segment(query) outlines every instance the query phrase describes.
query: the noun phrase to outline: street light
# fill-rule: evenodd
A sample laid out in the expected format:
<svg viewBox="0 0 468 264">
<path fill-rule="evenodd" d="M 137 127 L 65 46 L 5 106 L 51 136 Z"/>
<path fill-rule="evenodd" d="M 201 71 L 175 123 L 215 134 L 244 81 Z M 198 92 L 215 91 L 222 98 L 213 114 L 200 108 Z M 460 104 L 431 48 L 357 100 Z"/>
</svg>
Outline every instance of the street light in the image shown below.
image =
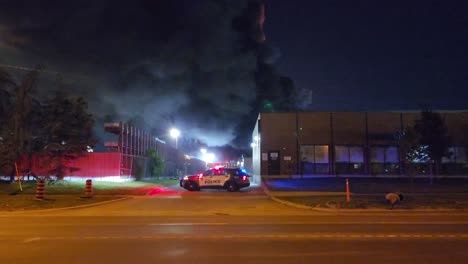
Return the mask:
<svg viewBox="0 0 468 264">
<path fill-rule="evenodd" d="M 205 162 L 205 167 L 208 168 L 208 164 L 211 163 L 213 163 L 215 159 L 215 155 L 212 153 L 206 153 L 206 148 L 205 151 L 203 154 L 201 159 Z"/>
<path fill-rule="evenodd" d="M 205 157 L 205 161 L 208 163 L 213 163 L 215 159 L 215 155 L 212 153 L 206 153 Z"/>
<path fill-rule="evenodd" d="M 207 153 L 207 149 L 205 148 L 201 148 L 200 151 L 202 154 L 206 154 Z"/>
<path fill-rule="evenodd" d="M 170 129 L 169 133 L 171 137 L 175 139 L 175 146 L 176 150 L 178 148 L 177 145 L 177 140 L 180 135 L 180 131 L 178 129 L 174 128 Z"/>
</svg>

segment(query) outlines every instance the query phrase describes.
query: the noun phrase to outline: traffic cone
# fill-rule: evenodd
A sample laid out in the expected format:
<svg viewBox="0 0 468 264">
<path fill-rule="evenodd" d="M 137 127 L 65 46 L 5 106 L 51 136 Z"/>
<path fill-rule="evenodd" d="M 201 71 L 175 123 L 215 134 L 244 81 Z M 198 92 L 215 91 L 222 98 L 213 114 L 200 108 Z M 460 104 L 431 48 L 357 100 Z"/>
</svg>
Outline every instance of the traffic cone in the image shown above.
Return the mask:
<svg viewBox="0 0 468 264">
<path fill-rule="evenodd" d="M 45 181 L 43 180 L 39 180 L 37 181 L 36 190 L 36 194 L 35 199 L 42 200 L 46 197 L 44 197 L 45 193 Z"/>
<path fill-rule="evenodd" d="M 346 200 L 349 204 L 350 200 L 350 191 L 348 178 L 346 178 Z"/>
<path fill-rule="evenodd" d="M 84 194 L 84 195 L 80 197 L 82 198 L 92 198 L 93 196 L 92 181 L 93 180 L 89 179 L 87 180 L 86 181 L 86 182 Z"/>
</svg>

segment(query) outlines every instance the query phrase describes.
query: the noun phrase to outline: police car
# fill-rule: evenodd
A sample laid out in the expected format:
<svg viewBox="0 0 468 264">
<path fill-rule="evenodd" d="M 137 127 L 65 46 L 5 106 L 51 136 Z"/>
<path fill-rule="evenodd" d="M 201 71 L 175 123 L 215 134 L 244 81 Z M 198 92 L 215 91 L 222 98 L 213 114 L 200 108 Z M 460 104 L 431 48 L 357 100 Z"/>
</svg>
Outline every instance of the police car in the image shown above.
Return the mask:
<svg viewBox="0 0 468 264">
<path fill-rule="evenodd" d="M 237 191 L 241 188 L 250 186 L 250 182 L 248 173 L 244 169 L 238 168 L 225 168 L 220 166 L 216 166 L 204 172 L 197 175 L 186 176 L 180 180 L 180 186 L 190 191 L 198 191 L 201 189 L 225 189 L 231 192 Z"/>
</svg>

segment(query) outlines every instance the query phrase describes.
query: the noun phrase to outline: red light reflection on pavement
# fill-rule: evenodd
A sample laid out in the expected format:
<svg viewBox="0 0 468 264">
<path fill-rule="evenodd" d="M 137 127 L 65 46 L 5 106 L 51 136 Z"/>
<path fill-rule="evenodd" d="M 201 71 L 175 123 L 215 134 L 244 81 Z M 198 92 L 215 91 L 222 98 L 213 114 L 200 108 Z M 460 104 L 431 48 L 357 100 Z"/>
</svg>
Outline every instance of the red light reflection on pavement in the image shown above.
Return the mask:
<svg viewBox="0 0 468 264">
<path fill-rule="evenodd" d="M 153 188 L 146 194 L 150 196 L 159 195 L 176 195 L 180 194 L 180 191 L 167 189 L 163 187 L 157 187 Z"/>
</svg>

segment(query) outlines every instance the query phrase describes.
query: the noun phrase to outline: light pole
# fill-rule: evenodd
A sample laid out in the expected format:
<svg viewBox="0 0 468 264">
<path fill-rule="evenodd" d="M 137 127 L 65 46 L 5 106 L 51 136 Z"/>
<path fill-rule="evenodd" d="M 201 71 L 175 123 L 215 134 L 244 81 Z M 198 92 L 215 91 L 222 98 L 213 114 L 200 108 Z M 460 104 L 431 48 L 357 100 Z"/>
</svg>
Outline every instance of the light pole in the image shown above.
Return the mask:
<svg viewBox="0 0 468 264">
<path fill-rule="evenodd" d="M 202 155 L 202 159 L 205 163 L 206 168 L 208 168 L 208 164 L 211 163 L 213 163 L 215 159 L 215 157 L 214 153 L 208 153 L 207 154 L 206 149 L 203 149 L 199 150 L 203 153 Z"/>
<path fill-rule="evenodd" d="M 175 146 L 176 150 L 178 148 L 177 144 L 178 142 L 178 138 L 180 135 L 180 131 L 178 129 L 174 128 L 173 128 L 171 129 L 170 129 L 169 133 L 171 137 L 175 139 Z"/>
<path fill-rule="evenodd" d="M 204 157 L 206 164 L 207 167 L 208 163 L 213 163 L 215 159 L 215 155 L 212 153 L 206 153 L 205 158 Z"/>
</svg>

